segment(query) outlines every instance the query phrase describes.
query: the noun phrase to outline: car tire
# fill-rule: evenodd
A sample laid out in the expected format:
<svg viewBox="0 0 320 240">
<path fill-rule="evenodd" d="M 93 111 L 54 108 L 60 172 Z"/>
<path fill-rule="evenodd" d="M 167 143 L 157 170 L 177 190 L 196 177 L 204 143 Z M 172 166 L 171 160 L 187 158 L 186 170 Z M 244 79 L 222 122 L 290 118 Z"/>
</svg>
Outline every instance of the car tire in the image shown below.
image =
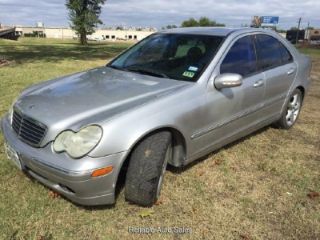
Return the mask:
<svg viewBox="0 0 320 240">
<path fill-rule="evenodd" d="M 295 89 L 288 100 L 287 99 L 285 107 L 281 115 L 281 117 L 275 124 L 276 127 L 283 129 L 290 129 L 296 122 L 297 121 L 300 114 L 303 101 L 303 95 L 300 89 Z"/>
<path fill-rule="evenodd" d="M 171 137 L 171 132 L 163 131 L 154 134 L 142 140 L 139 144 L 133 151 L 130 158 L 126 177 L 125 188 L 125 197 L 127 201 L 146 207 L 152 206 L 159 198 L 164 175 L 168 162 L 172 156 Z"/>
</svg>

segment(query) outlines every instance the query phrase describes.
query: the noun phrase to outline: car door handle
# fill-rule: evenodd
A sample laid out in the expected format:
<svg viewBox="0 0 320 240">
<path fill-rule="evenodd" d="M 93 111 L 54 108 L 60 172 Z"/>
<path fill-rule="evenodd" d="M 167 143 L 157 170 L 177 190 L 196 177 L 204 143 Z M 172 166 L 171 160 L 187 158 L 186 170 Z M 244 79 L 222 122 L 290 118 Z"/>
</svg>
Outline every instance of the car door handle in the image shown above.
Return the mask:
<svg viewBox="0 0 320 240">
<path fill-rule="evenodd" d="M 294 68 L 290 68 L 292 69 L 289 69 L 287 73 L 289 75 L 293 75 L 291 74 L 295 73 L 296 69 Z"/>
<path fill-rule="evenodd" d="M 259 80 L 255 82 L 253 86 L 255 88 L 262 87 L 264 85 L 264 81 L 263 80 Z"/>
</svg>

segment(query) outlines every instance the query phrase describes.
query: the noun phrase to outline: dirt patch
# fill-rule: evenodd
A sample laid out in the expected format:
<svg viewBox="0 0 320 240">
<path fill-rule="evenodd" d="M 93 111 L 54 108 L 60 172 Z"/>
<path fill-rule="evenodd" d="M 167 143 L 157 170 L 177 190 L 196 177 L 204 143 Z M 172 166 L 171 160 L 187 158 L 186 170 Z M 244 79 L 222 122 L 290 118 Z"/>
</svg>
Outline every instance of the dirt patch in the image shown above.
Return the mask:
<svg viewBox="0 0 320 240">
<path fill-rule="evenodd" d="M 2 67 L 10 65 L 14 63 L 14 61 L 10 61 L 6 59 L 5 58 L 0 56 L 0 67 Z"/>
</svg>

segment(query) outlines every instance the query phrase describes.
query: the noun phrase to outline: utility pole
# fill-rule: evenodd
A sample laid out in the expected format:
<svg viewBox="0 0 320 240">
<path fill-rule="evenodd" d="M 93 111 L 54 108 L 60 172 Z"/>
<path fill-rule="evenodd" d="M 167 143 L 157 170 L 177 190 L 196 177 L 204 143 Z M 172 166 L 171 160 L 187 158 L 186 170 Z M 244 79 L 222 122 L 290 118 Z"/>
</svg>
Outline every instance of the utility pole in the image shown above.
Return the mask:
<svg viewBox="0 0 320 240">
<path fill-rule="evenodd" d="M 305 40 L 306 38 L 309 44 L 310 41 L 310 23 L 308 20 L 308 24 L 305 35 Z"/>
<path fill-rule="evenodd" d="M 301 16 L 298 21 L 298 27 L 296 37 L 296 44 L 298 44 L 299 37 L 300 27 L 302 19 Z"/>
</svg>

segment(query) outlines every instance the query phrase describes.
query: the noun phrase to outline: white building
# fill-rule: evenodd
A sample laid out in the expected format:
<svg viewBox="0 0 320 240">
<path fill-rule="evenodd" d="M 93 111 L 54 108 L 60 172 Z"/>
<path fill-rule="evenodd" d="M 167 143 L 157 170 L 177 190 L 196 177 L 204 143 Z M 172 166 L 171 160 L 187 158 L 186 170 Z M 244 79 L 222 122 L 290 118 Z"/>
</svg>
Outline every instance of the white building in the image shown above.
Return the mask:
<svg viewBox="0 0 320 240">
<path fill-rule="evenodd" d="M 121 40 L 133 40 L 137 41 L 141 40 L 157 31 L 151 28 L 141 29 L 142 30 L 130 29 L 119 30 L 111 29 L 97 29 L 96 32 L 89 36 L 88 37 L 89 40 L 108 40 L 112 41 Z M 37 36 L 45 36 L 46 38 L 67 39 L 77 38 L 78 37 L 74 30 L 70 28 L 62 27 L 25 27 L 19 26 L 21 27 L 16 27 L 16 31 L 20 32 L 22 36 L 30 36 L 34 34 Z"/>
</svg>

